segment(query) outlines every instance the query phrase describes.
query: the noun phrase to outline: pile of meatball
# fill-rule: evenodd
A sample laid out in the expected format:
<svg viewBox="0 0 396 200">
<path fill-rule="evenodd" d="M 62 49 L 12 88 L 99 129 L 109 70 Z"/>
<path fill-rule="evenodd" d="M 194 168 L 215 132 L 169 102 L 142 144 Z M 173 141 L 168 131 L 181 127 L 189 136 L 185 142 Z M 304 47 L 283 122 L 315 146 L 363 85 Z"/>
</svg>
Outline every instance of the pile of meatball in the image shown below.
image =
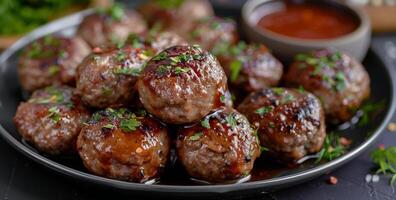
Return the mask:
<svg viewBox="0 0 396 200">
<path fill-rule="evenodd" d="M 211 183 L 219 183 L 235 181 L 248 177 L 257 158 L 262 155 L 284 164 L 294 163 L 305 156 L 320 151 L 326 136 L 326 123 L 339 124 L 350 120 L 362 103 L 371 94 L 369 77 L 363 66 L 355 59 L 335 49 L 325 49 L 296 55 L 294 62 L 286 69 L 263 44 L 248 44 L 239 40 L 235 21 L 214 16 L 212 6 L 205 0 L 191 0 L 168 5 L 160 1 L 151 1 L 140 6 L 137 11 L 125 9 L 119 5 L 97 11 L 85 17 L 74 37 L 48 35 L 28 45 L 20 55 L 18 68 L 21 87 L 32 94 L 27 101 L 20 104 L 13 119 L 22 138 L 44 154 L 53 156 L 78 154 L 87 169 L 97 175 L 114 179 L 143 183 L 158 179 L 170 164 L 170 151 L 176 151 L 177 160 L 192 178 Z"/>
</svg>

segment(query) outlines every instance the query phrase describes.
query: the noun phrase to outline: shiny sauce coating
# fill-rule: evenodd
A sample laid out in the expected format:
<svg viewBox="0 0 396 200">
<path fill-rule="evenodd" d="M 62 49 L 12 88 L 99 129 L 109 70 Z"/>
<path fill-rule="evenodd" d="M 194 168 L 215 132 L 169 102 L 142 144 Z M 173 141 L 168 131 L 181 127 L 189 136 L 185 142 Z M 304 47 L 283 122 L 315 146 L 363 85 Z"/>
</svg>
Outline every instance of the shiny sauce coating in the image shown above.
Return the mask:
<svg viewBox="0 0 396 200">
<path fill-rule="evenodd" d="M 286 36 L 305 39 L 323 39 L 336 38 L 350 33 L 357 29 L 359 22 L 355 17 L 340 10 L 327 6 L 316 4 L 302 3 L 304 4 L 297 4 L 287 3 L 284 8 L 264 16 L 260 19 L 257 25 L 260 29 L 267 30 Z"/>
</svg>

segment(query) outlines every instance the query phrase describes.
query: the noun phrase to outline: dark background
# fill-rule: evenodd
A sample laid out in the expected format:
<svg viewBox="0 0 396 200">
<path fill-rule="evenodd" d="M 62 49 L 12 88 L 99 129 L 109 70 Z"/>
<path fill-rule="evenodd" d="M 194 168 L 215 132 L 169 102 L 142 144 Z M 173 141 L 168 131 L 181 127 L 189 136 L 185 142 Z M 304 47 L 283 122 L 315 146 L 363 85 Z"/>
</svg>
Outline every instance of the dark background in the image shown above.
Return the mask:
<svg viewBox="0 0 396 200">
<path fill-rule="evenodd" d="M 104 188 L 96 188 L 93 186 L 82 185 L 81 183 L 55 173 L 28 159 L 8 145 L 4 140 L 0 139 L 0 198 L 6 200 L 52 200 L 54 199 L 65 200 L 105 199 L 103 198 L 121 199 L 126 196 L 118 196 L 119 192 L 108 191 Z M 273 193 L 264 193 L 244 199 L 305 200 L 330 200 L 353 199 L 364 200 L 368 199 L 389 200 L 396 200 L 396 186 L 389 186 L 389 177 L 381 176 L 379 183 L 366 183 L 365 176 L 373 171 L 374 166 L 370 160 L 369 153 L 380 144 L 384 144 L 385 146 L 396 145 L 396 134 L 385 130 L 380 137 L 372 147 L 354 160 L 328 175 L 324 175 L 312 181 Z M 375 35 L 372 42 L 372 49 L 384 60 L 385 64 L 396 67 L 396 35 Z M 334 176 L 338 178 L 338 182 L 335 186 L 327 183 L 330 176 Z M 235 195 L 235 199 L 242 199 L 244 198 Z M 133 197 L 133 192 L 129 198 L 140 199 Z M 396 114 L 392 119 L 396 122 Z"/>
</svg>

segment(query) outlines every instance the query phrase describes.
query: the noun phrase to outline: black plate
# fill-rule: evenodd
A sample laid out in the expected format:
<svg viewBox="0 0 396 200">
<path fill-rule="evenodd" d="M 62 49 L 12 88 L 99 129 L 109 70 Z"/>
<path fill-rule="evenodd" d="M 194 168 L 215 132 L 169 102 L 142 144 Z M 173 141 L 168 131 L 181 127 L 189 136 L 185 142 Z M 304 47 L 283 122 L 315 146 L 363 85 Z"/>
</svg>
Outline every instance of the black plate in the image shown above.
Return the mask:
<svg viewBox="0 0 396 200">
<path fill-rule="evenodd" d="M 51 33 L 67 35 L 73 35 L 76 27 L 84 16 L 91 11 L 84 11 L 56 21 L 34 31 L 20 40 L 4 52 L 0 57 L 0 132 L 2 137 L 15 148 L 33 160 L 53 170 L 88 183 L 93 183 L 118 190 L 139 192 L 151 195 L 157 195 L 166 193 L 176 196 L 192 196 L 198 194 L 202 197 L 203 195 L 222 194 L 232 195 L 244 190 L 243 194 L 269 191 L 297 184 L 333 170 L 351 160 L 364 151 L 378 136 L 384 128 L 392 115 L 395 107 L 395 84 L 392 77 L 392 69 L 384 64 L 371 49 L 363 63 L 370 74 L 372 92 L 370 101 L 375 102 L 385 101 L 385 106 L 382 112 L 378 113 L 371 119 L 370 123 L 362 127 L 357 126 L 336 131 L 341 135 L 353 140 L 351 147 L 345 155 L 330 162 L 324 163 L 306 162 L 302 165 L 293 169 L 287 168 L 273 168 L 263 165 L 263 160 L 257 161 L 253 175 L 253 179 L 249 182 L 237 184 L 211 185 L 197 185 L 185 177 L 183 170 L 177 168 L 169 169 L 159 183 L 151 185 L 132 183 L 109 179 L 89 174 L 83 167 L 77 157 L 50 158 L 40 154 L 21 139 L 14 126 L 12 120 L 19 102 L 24 100 L 17 75 L 17 66 L 18 54 L 23 47 L 38 38 Z M 262 174 L 263 170 L 270 172 Z"/>
</svg>

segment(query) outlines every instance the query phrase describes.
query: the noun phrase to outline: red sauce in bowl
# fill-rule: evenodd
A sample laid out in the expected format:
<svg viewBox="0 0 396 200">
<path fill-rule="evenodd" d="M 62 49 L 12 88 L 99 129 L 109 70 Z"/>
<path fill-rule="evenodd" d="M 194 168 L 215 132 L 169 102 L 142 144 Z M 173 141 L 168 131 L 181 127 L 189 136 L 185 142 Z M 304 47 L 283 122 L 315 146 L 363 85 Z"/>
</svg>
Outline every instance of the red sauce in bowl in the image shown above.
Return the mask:
<svg viewBox="0 0 396 200">
<path fill-rule="evenodd" d="M 287 3 L 283 9 L 264 15 L 259 21 L 257 25 L 259 28 L 267 30 L 283 35 L 296 38 L 309 39 L 326 39 L 339 37 L 355 31 L 359 25 L 358 19 L 345 11 L 339 10 L 334 7 L 317 4 L 308 4 L 310 3 L 297 4 Z"/>
</svg>

